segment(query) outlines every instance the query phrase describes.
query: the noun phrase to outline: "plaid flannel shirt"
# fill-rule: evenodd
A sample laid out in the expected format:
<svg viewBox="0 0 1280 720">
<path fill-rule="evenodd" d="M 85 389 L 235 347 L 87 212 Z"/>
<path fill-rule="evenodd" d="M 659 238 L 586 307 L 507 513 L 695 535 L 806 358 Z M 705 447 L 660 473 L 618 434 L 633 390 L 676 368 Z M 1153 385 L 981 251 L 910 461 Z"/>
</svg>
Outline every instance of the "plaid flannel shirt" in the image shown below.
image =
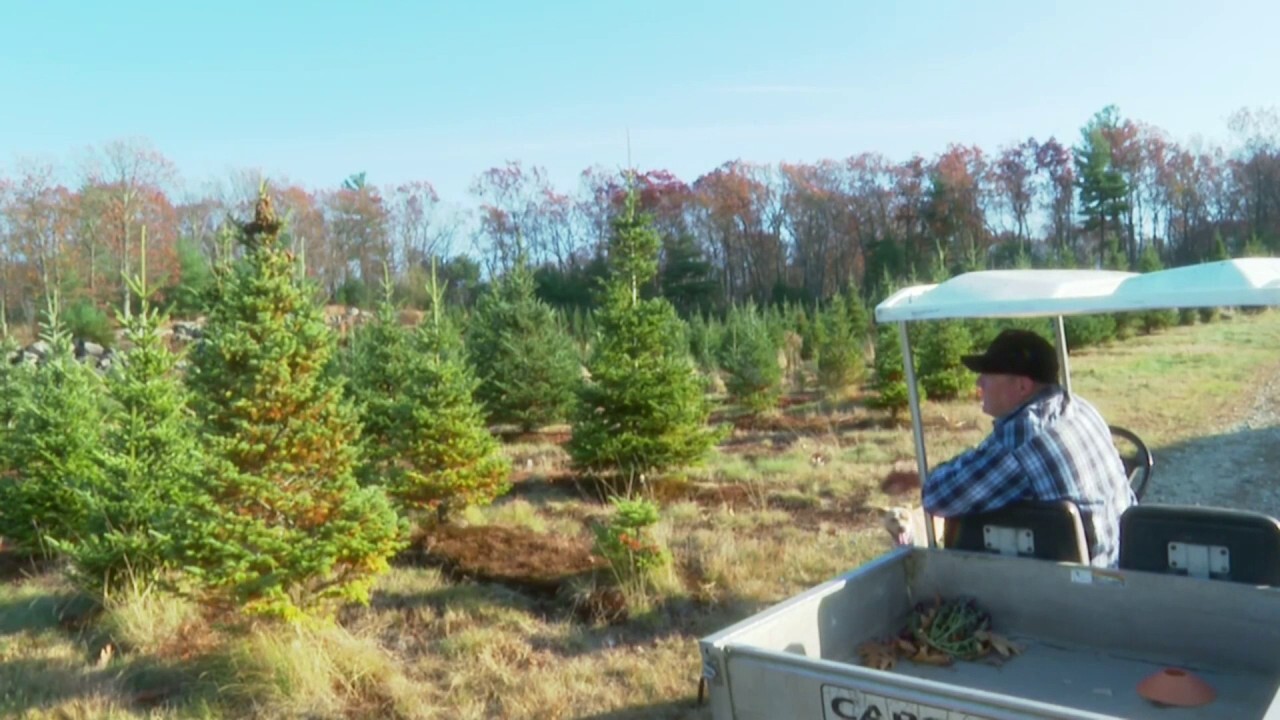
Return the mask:
<svg viewBox="0 0 1280 720">
<path fill-rule="evenodd" d="M 994 510 L 1019 500 L 1072 500 L 1080 509 L 1090 543 L 1091 565 L 1113 568 L 1118 563 L 1119 517 L 1136 500 L 1105 421 L 1093 406 L 1078 396 L 1068 396 L 1060 386 L 1049 386 L 1013 412 L 995 420 L 992 434 L 976 447 L 935 468 L 922 486 L 923 509 L 936 516 L 949 517 Z"/>
</svg>

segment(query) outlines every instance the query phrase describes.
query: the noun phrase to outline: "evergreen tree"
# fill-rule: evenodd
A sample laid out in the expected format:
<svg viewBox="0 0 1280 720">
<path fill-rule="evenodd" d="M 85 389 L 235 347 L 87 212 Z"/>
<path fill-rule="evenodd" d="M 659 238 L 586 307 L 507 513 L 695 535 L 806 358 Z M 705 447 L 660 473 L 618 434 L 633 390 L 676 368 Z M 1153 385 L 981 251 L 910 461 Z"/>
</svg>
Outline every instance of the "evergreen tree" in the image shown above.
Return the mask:
<svg viewBox="0 0 1280 720">
<path fill-rule="evenodd" d="M 519 252 L 514 268 L 480 300 L 469 324 L 466 347 L 479 381 L 475 396 L 484 406 L 492 422 L 517 424 L 525 431 L 564 420 L 568 416 L 580 377 L 580 359 L 569 335 L 559 323 L 552 309 L 535 296 L 535 284 L 523 252 Z"/>
<path fill-rule="evenodd" d="M 821 332 L 820 328 L 822 311 L 816 305 L 810 313 L 805 307 L 801 305 L 796 316 L 795 331 L 801 340 L 800 353 L 800 360 L 807 362 L 815 360 L 817 356 L 817 349 Z"/>
<path fill-rule="evenodd" d="M 164 569 L 177 565 L 173 534 L 196 509 L 195 481 L 203 471 L 203 458 L 187 391 L 175 373 L 176 358 L 168 348 L 159 330 L 168 319 L 152 305 L 146 285 L 146 236 L 144 227 L 140 275 L 128 283 L 140 302 L 139 312 L 119 319 L 131 348 L 118 357 L 107 377 L 107 389 L 114 402 L 104 439 L 103 484 L 85 497 L 88 504 L 87 521 L 76 541 L 67 547 L 79 585 L 92 591 L 109 591 L 128 581 L 145 586 L 155 581 Z"/>
<path fill-rule="evenodd" d="M 939 400 L 955 398 L 974 387 L 974 375 L 961 363 L 961 357 L 971 351 L 972 341 L 964 322 L 956 319 L 922 324 L 917 348 L 920 383 L 930 397 Z"/>
<path fill-rule="evenodd" d="M 200 248 L 199 243 L 187 237 L 180 237 L 176 246 L 179 269 L 177 282 L 166 291 L 166 295 L 171 302 L 171 310 L 180 316 L 190 316 L 205 312 L 208 308 L 214 282 L 213 270 Z"/>
<path fill-rule="evenodd" d="M 1115 339 L 1117 329 L 1116 314 L 1083 314 L 1064 317 L 1064 328 L 1068 349 L 1072 351 L 1092 345 L 1098 345 Z M 985 345 L 974 344 L 979 347 L 985 347 Z"/>
<path fill-rule="evenodd" d="M 836 395 L 852 385 L 861 382 L 865 374 L 865 357 L 863 349 L 866 339 L 866 328 L 867 316 L 865 307 L 856 291 L 852 290 L 833 299 L 829 306 L 820 313 L 814 325 L 820 328 L 817 334 L 818 382 L 829 395 Z"/>
<path fill-rule="evenodd" d="M 644 473 L 659 472 L 699 461 L 722 436 L 722 430 L 707 427 L 710 408 L 688 351 L 687 340 L 673 307 L 664 299 L 641 299 L 638 288 L 652 279 L 656 271 L 659 240 L 647 216 L 637 214 L 635 196 L 630 193 L 622 213 L 614 221 L 609 247 L 610 277 L 605 288 L 603 306 L 596 318 L 598 334 L 588 365 L 591 379 L 581 387 L 569 451 L 577 468 L 593 472 L 615 472 L 630 482 Z"/>
<path fill-rule="evenodd" d="M 694 313 L 688 322 L 687 327 L 690 352 L 699 369 L 706 373 L 712 373 L 718 370 L 717 349 L 722 341 L 722 326 L 713 318 L 708 318 L 701 313 Z"/>
<path fill-rule="evenodd" d="M 13 403 L 5 452 L 10 479 L 0 482 L 0 536 L 22 553 L 36 553 L 74 540 L 85 526 L 90 509 L 86 498 L 104 485 L 102 431 L 106 411 L 102 379 L 95 371 L 74 359 L 71 337 L 62 324 L 56 294 L 49 298 L 46 326 L 41 336 L 51 349 L 39 368 L 12 371 L 8 401 Z M 30 382 L 17 385 L 25 372 Z"/>
<path fill-rule="evenodd" d="M 779 349 L 765 317 L 753 306 L 733 308 L 730 312 L 719 348 L 719 364 L 726 374 L 725 385 L 730 397 L 750 412 L 757 413 L 776 408 L 781 392 L 782 369 L 779 364 Z"/>
<path fill-rule="evenodd" d="M 402 527 L 381 488 L 360 488 L 354 477 L 360 429 L 353 406 L 344 400 L 341 379 L 328 369 L 336 343 L 306 283 L 297 277 L 295 257 L 280 242 L 280 226 L 264 187 L 251 222 L 239 227 L 244 259 L 222 277 L 218 304 L 211 309 L 203 342 L 195 347 L 188 377 L 208 443 L 210 468 L 199 480 L 209 503 L 185 535 L 188 566 L 216 596 L 230 596 L 251 612 L 294 618 L 304 613 L 328 610 L 333 602 L 366 600 L 374 577 L 388 567 L 388 558 L 402 546 Z"/>
<path fill-rule="evenodd" d="M 400 323 L 389 284 L 384 284 L 384 299 L 377 307 L 372 320 L 356 327 L 342 356 L 344 374 L 349 380 L 345 387 L 347 395 L 355 404 L 362 426 L 361 442 L 363 450 L 361 462 L 357 466 L 356 473 L 363 485 L 383 485 L 390 464 L 399 452 L 391 443 L 399 421 L 397 406 L 403 399 L 406 381 L 403 375 L 404 360 L 410 352 L 411 331 Z"/>
<path fill-rule="evenodd" d="M 889 410 L 895 416 L 903 409 L 909 407 L 909 397 L 898 327 L 890 324 L 876 326 L 875 359 L 875 377 L 872 384 L 875 395 L 867 402 L 870 406 Z M 920 383 L 917 372 L 917 390 L 922 403 L 926 397 L 926 393 Z M 918 333 L 912 332 L 913 348 L 918 346 Z"/>
<path fill-rule="evenodd" d="M 709 310 L 714 303 L 717 287 L 712 265 L 693 236 L 683 233 L 663 239 L 663 262 L 659 280 L 663 296 L 671 302 L 681 316 L 685 317 Z"/>
<path fill-rule="evenodd" d="M 378 441 L 381 450 L 373 457 L 388 492 L 402 507 L 411 510 L 433 510 L 439 520 L 468 505 L 485 505 L 509 490 L 510 464 L 486 426 L 481 407 L 472 399 L 477 383 L 466 364 L 461 338 L 445 314 L 442 295 L 433 277 L 430 315 L 397 350 L 382 372 L 389 376 L 384 389 L 395 394 L 385 407 L 386 417 L 370 421 L 370 425 L 384 434 Z"/>
<path fill-rule="evenodd" d="M 1082 131 L 1082 144 L 1074 149 L 1077 179 L 1082 211 L 1085 216 L 1085 229 L 1098 232 L 1098 264 L 1103 267 L 1129 267 L 1127 260 L 1121 265 L 1115 265 L 1115 256 L 1119 253 L 1118 244 L 1109 237 L 1108 230 L 1118 236 L 1121 229 L 1121 215 L 1128 209 L 1129 186 L 1123 174 L 1113 165 L 1111 145 L 1107 138 L 1107 131 L 1115 126 L 1118 121 L 1115 108 L 1110 106 L 1097 114 Z"/>
</svg>

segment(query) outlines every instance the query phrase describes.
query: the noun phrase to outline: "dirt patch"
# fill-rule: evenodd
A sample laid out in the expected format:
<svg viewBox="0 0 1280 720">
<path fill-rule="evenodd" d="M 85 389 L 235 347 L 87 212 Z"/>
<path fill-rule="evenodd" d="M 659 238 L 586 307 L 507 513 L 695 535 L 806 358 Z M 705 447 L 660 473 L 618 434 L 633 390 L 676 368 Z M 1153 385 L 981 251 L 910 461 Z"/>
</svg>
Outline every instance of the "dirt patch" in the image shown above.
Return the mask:
<svg viewBox="0 0 1280 720">
<path fill-rule="evenodd" d="M 540 596 L 555 597 L 571 581 L 604 568 L 605 562 L 592 554 L 590 542 L 583 537 L 559 537 L 538 533 L 529 529 L 500 526 L 443 526 L 432 530 L 417 539 L 410 555 L 423 563 L 441 567 L 453 577 L 499 583 Z"/>
<path fill-rule="evenodd" d="M 504 444 L 551 444 L 563 446 L 572 438 L 572 429 L 537 430 L 525 431 L 516 428 L 499 428 L 492 431 L 498 436 Z"/>
<path fill-rule="evenodd" d="M 872 415 L 853 415 L 835 416 L 818 413 L 812 414 L 788 414 L 742 415 L 726 419 L 736 430 L 761 433 L 775 433 L 779 432 L 813 434 L 894 428 L 899 427 L 899 421 L 888 416 Z"/>
<path fill-rule="evenodd" d="M 691 501 L 705 507 L 739 510 L 766 509 L 786 512 L 791 516 L 793 526 L 813 529 L 826 526 L 858 527 L 872 522 L 873 510 L 867 506 L 870 490 L 861 489 L 842 497 L 816 497 L 770 493 L 762 495 L 759 489 L 744 485 L 696 484 L 680 478 L 669 478 L 655 483 L 650 487 L 655 499 L 664 504 L 683 501 Z"/>
<path fill-rule="evenodd" d="M 40 558 L 24 554 L 20 554 L 10 550 L 0 550 L 0 582 L 6 582 L 15 581 L 45 573 L 54 567 L 54 563 Z"/>
</svg>

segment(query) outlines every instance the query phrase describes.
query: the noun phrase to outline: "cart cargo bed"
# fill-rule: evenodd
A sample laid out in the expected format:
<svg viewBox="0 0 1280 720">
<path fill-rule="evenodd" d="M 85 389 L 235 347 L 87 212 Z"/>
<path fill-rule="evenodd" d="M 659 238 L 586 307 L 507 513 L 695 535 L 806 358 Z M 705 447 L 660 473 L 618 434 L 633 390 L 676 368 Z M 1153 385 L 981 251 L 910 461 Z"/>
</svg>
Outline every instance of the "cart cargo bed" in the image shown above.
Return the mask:
<svg viewBox="0 0 1280 720">
<path fill-rule="evenodd" d="M 1238 584 L 1136 572 L 1100 571 L 1081 566 L 953 551 L 903 548 L 705 639 L 702 644 L 715 718 L 875 718 L 909 720 L 964 718 L 1249 718 L 1280 717 L 1276 696 L 1280 678 L 1280 591 Z M 880 671 L 857 665 L 857 648 L 862 642 L 891 635 L 902 627 L 913 604 L 936 597 L 970 596 L 991 612 L 996 630 L 1022 645 L 1025 652 L 1000 665 L 969 661 L 938 668 L 900 660 L 891 671 Z M 1159 708 L 1136 693 L 1138 681 L 1168 665 L 1188 669 L 1210 683 L 1219 696 L 1201 708 Z"/>
</svg>

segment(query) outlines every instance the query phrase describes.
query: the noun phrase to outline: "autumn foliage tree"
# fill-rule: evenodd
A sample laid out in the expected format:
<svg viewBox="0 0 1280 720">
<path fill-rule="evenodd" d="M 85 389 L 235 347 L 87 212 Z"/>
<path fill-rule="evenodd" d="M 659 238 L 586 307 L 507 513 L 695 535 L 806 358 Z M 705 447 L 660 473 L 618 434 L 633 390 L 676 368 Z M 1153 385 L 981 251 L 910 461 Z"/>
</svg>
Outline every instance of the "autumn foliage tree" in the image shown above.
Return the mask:
<svg viewBox="0 0 1280 720">
<path fill-rule="evenodd" d="M 372 580 L 388 566 L 388 558 L 401 547 L 402 528 L 381 487 L 359 487 L 354 475 L 360 429 L 354 408 L 343 397 L 341 380 L 328 368 L 336 343 L 308 286 L 298 278 L 296 257 L 281 244 L 281 225 L 264 188 L 251 221 L 239 229 L 244 259 L 226 275 L 206 327 L 204 340 L 193 352 L 189 379 L 207 438 L 211 467 L 200 480 L 208 508 L 189 528 L 187 563 L 215 598 L 239 601 L 250 612 L 294 618 L 309 612 L 324 612 L 335 602 L 367 600 Z"/>
</svg>

